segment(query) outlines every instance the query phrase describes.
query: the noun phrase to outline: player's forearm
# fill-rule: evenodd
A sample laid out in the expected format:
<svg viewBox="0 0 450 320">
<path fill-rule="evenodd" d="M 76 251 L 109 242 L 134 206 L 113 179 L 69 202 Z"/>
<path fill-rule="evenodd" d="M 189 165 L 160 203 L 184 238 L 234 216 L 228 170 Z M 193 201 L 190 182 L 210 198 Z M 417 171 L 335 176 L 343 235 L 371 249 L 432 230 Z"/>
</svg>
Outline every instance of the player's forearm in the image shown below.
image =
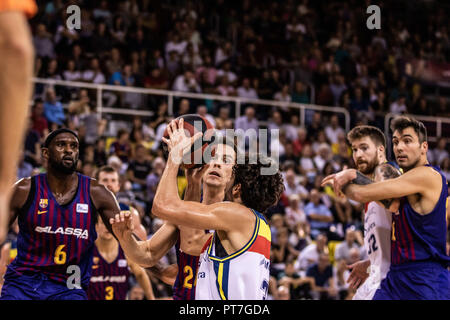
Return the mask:
<svg viewBox="0 0 450 320">
<path fill-rule="evenodd" d="M 32 91 L 32 86 L 31 79 L 33 72 L 33 59 L 34 53 L 27 21 L 21 12 L 3 12 L 0 21 L 0 71 L 0 86 L 1 90 L 0 99 L 0 128 L 2 128 L 2 133 L 0 136 L 0 161 L 0 193 L 10 194 L 11 188 L 15 181 L 17 160 L 21 149 L 23 137 L 27 121 L 28 107 Z"/>
<path fill-rule="evenodd" d="M 142 288 L 144 292 L 145 297 L 149 300 L 155 300 L 155 298 L 153 290 L 150 279 L 145 270 L 140 267 L 137 268 L 140 268 L 139 272 L 135 273 L 136 279 L 139 284 Z"/>
<path fill-rule="evenodd" d="M 152 258 L 150 250 L 148 250 L 148 245 L 147 241 L 139 241 L 134 238 L 131 233 L 123 238 L 118 239 L 122 248 L 124 251 L 127 257 L 137 264 L 143 267 L 150 267 L 156 262 Z"/>
<path fill-rule="evenodd" d="M 201 183 L 191 180 L 193 179 L 187 178 L 188 183 L 186 187 L 185 192 L 184 200 L 187 201 L 193 201 L 200 202 L 201 200 Z"/>
<path fill-rule="evenodd" d="M 180 165 L 171 160 L 171 154 L 169 154 L 167 164 L 163 173 L 155 195 L 153 204 L 152 213 L 161 218 L 166 219 L 165 214 L 170 213 L 174 211 L 180 207 L 182 201 L 178 195 L 177 178 L 177 173 Z"/>
</svg>

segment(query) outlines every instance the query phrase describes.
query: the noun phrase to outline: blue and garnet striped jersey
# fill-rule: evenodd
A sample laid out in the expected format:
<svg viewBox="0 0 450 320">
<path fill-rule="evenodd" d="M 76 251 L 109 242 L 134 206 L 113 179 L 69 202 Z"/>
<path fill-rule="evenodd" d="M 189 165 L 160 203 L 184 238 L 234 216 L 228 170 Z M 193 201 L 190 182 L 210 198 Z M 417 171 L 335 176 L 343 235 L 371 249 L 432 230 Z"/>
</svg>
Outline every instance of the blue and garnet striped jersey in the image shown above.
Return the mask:
<svg viewBox="0 0 450 320">
<path fill-rule="evenodd" d="M 180 249 L 180 239 L 179 237 L 175 247 L 176 248 L 176 252 L 178 268 L 178 273 L 173 288 L 173 300 L 195 300 L 195 290 L 197 273 L 199 262 L 199 256 L 193 256 L 188 254 L 184 252 Z"/>
<path fill-rule="evenodd" d="M 10 273 L 33 273 L 37 272 L 45 274 L 52 280 L 64 283 L 73 272 L 68 272 L 68 267 L 74 265 L 79 267 L 82 287 L 86 288 L 89 282 L 94 244 L 97 234 L 95 230 L 95 224 L 97 217 L 97 213 L 90 200 L 90 184 L 91 178 L 78 174 L 78 186 L 74 199 L 65 205 L 59 205 L 50 189 L 46 174 L 40 174 L 31 178 L 31 186 L 29 195 L 25 204 L 21 209 L 18 216 L 19 232 L 17 240 L 17 256 L 9 266 L 6 276 Z"/>
<path fill-rule="evenodd" d="M 435 170 L 441 175 L 442 181 L 442 187 L 439 199 L 433 210 L 429 214 L 423 215 L 416 213 L 409 203 L 407 197 L 402 198 L 399 214 L 392 214 L 392 220 L 391 263 L 397 265 L 413 261 L 432 261 L 440 263 L 446 266 L 450 264 L 450 258 L 446 253 L 446 235 L 447 231 L 446 210 L 448 193 L 447 182 L 445 177 L 442 173 L 439 168 L 427 165 Z"/>
<path fill-rule="evenodd" d="M 118 249 L 118 254 L 116 258 L 113 262 L 109 263 L 104 259 L 98 250 L 97 246 L 95 246 L 93 256 L 92 274 L 87 292 L 88 298 L 90 300 L 125 300 L 130 287 L 129 282 L 130 273 L 125 255 L 119 244 Z"/>
</svg>

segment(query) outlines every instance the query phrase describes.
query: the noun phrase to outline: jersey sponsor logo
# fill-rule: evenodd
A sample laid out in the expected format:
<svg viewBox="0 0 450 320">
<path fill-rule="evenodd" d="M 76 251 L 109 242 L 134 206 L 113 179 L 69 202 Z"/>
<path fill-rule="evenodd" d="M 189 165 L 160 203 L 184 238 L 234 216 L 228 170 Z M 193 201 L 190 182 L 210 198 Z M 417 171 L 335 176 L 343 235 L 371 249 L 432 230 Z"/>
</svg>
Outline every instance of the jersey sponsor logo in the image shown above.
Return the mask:
<svg viewBox="0 0 450 320">
<path fill-rule="evenodd" d="M 120 283 L 124 283 L 127 281 L 127 277 L 126 275 L 118 276 L 105 276 L 102 275 L 98 276 L 92 276 L 90 281 L 93 283 L 102 282 Z"/>
<path fill-rule="evenodd" d="M 76 208 L 76 212 L 79 213 L 88 213 L 89 209 L 88 204 L 85 204 L 77 203 Z"/>
<path fill-rule="evenodd" d="M 127 260 L 125 259 L 119 259 L 118 262 L 118 267 L 127 267 Z"/>
<path fill-rule="evenodd" d="M 55 234 L 72 235 L 82 239 L 88 239 L 89 235 L 88 234 L 88 230 L 84 230 L 79 228 L 75 228 L 67 227 L 68 228 L 59 227 L 55 230 L 52 229 L 52 226 L 47 226 L 43 227 L 37 226 L 35 229 L 36 232 L 42 233 Z"/>
<path fill-rule="evenodd" d="M 48 212 L 48 210 L 42 210 L 44 211 L 38 210 L 37 213 L 39 215 L 43 214 Z"/>
<path fill-rule="evenodd" d="M 48 199 L 40 199 L 39 206 L 39 207 L 43 209 L 47 208 L 48 204 Z"/>
</svg>

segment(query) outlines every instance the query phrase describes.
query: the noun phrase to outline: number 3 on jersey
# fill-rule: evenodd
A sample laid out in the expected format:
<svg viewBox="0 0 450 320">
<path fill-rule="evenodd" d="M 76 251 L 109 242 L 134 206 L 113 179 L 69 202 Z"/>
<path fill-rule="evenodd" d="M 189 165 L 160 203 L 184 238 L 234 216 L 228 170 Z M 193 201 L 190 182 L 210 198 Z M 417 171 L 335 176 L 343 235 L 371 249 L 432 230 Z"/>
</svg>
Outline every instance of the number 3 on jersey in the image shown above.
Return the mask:
<svg viewBox="0 0 450 320">
<path fill-rule="evenodd" d="M 374 252 L 378 249 L 376 242 L 376 239 L 373 233 L 369 238 L 368 240 L 369 244 L 369 246 L 368 255 L 369 255 Z"/>
<path fill-rule="evenodd" d="M 191 281 L 194 276 L 193 271 L 191 266 L 185 266 L 183 270 L 184 272 L 185 277 L 183 285 L 183 287 L 188 289 L 192 289 L 192 283 L 189 282 Z M 196 278 L 194 281 L 194 287 L 196 284 Z"/>
</svg>

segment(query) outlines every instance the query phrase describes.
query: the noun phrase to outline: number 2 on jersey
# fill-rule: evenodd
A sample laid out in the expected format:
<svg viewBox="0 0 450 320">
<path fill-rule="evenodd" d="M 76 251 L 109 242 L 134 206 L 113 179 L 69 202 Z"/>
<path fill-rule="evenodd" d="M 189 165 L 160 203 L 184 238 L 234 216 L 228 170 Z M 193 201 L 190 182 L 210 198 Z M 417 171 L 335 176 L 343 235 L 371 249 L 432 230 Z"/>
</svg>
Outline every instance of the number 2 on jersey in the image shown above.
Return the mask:
<svg viewBox="0 0 450 320">
<path fill-rule="evenodd" d="M 373 233 L 369 238 L 368 240 L 369 244 L 369 246 L 368 255 L 369 255 L 374 252 L 378 249 L 376 242 L 376 239 Z"/>
<path fill-rule="evenodd" d="M 185 277 L 183 285 L 183 287 L 188 289 L 192 289 L 192 283 L 189 282 L 191 281 L 194 276 L 193 271 L 191 267 L 192 266 L 185 266 L 183 270 L 184 272 Z M 196 280 L 195 278 L 194 285 L 196 284 Z"/>
</svg>

